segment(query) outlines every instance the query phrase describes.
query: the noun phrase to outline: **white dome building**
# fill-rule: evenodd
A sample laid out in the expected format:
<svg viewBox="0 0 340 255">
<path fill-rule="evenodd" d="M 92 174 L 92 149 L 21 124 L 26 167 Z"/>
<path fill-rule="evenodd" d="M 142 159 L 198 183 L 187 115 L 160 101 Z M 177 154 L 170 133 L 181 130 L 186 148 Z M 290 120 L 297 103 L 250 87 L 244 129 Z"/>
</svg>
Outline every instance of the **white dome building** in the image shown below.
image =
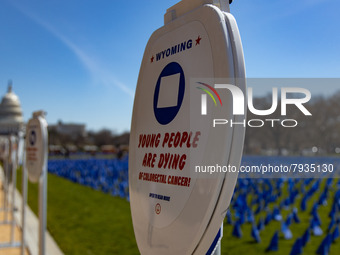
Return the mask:
<svg viewBox="0 0 340 255">
<path fill-rule="evenodd" d="M 8 92 L 6 93 L 2 99 L 0 106 L 0 134 L 6 135 L 9 134 L 16 134 L 21 130 L 23 130 L 24 124 L 22 113 L 22 111 L 20 101 L 18 97 L 12 90 L 12 85 L 10 81 L 8 87 Z"/>
</svg>

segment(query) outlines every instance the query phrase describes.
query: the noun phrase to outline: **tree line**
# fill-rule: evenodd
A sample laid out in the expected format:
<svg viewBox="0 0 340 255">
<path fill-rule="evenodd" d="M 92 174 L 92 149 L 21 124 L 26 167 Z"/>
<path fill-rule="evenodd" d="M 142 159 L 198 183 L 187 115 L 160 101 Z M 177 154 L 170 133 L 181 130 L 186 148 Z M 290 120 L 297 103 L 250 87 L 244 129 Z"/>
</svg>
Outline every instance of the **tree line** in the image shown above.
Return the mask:
<svg viewBox="0 0 340 255">
<path fill-rule="evenodd" d="M 281 116 L 281 101 L 279 100 L 277 110 L 272 114 L 268 116 L 256 116 L 248 110 L 247 116 L 247 120 L 254 119 L 260 119 L 263 121 L 270 119 L 281 120 L 274 122 L 276 126 L 272 127 L 272 122 L 268 122 L 262 127 L 246 127 L 246 134 L 244 148 L 244 154 L 268 154 L 281 155 L 285 154 L 292 155 L 299 155 L 308 154 L 313 155 L 318 154 L 320 155 L 340 153 L 340 91 L 335 94 L 327 97 L 320 96 L 313 98 L 307 103 L 303 104 L 313 116 L 306 116 L 294 105 L 287 105 L 287 116 Z M 271 94 L 263 97 L 258 97 L 254 99 L 254 107 L 265 110 L 270 108 L 272 104 L 272 99 Z M 297 127 L 284 127 L 279 122 L 285 119 L 294 119 L 297 123 Z M 293 124 L 290 121 L 289 125 Z"/>
<path fill-rule="evenodd" d="M 278 106 L 276 110 L 273 114 L 266 116 L 259 116 L 255 115 L 248 110 L 247 115 L 247 121 L 254 120 L 249 123 L 253 126 L 259 126 L 262 124 L 257 120 L 262 120 L 264 124 L 262 127 L 252 127 L 247 124 L 244 145 L 244 154 L 249 155 L 261 155 L 265 154 L 276 155 L 331 155 L 340 153 L 340 91 L 328 97 L 320 96 L 312 98 L 309 102 L 304 104 L 305 107 L 313 116 L 306 116 L 294 105 L 287 105 L 287 116 L 281 116 L 281 102 L 279 98 L 278 102 Z M 122 134 L 117 134 L 108 129 L 103 129 L 99 131 L 89 131 L 86 136 L 81 136 L 73 137 L 53 131 L 49 131 L 49 144 L 66 146 L 67 144 L 71 144 L 81 148 L 86 145 L 92 145 L 99 146 L 111 144 L 115 146 L 128 145 L 129 139 L 129 131 Z M 253 100 L 254 107 L 259 110 L 263 110 L 270 109 L 273 102 L 271 93 L 269 95 L 261 97 L 255 97 Z M 280 124 L 284 119 L 294 119 L 297 123 L 297 127 L 285 127 Z M 287 125 L 291 125 L 295 123 L 287 121 Z"/>
</svg>

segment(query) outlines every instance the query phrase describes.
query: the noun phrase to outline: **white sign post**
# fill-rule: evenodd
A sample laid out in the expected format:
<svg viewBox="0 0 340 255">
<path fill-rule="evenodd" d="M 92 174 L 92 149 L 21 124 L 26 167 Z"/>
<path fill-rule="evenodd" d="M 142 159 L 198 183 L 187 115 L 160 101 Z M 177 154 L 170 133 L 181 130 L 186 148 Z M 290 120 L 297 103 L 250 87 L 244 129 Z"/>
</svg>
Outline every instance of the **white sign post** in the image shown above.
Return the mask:
<svg viewBox="0 0 340 255">
<path fill-rule="evenodd" d="M 7 216 L 8 214 L 8 208 L 9 181 L 9 157 L 10 145 L 8 137 L 3 137 L 1 149 L 2 153 L 3 165 L 3 171 L 4 177 L 2 185 L 4 193 L 3 198 L 3 208 L 0 209 L 4 211 L 4 221 L 0 223 L 1 224 L 7 224 L 8 222 Z"/>
<path fill-rule="evenodd" d="M 17 159 L 18 153 L 18 141 L 17 137 L 13 135 L 9 135 L 5 141 L 3 149 L 2 147 L 4 153 L 5 177 L 3 181 L 4 197 L 3 204 L 4 202 L 4 221 L 0 223 L 1 224 L 10 224 L 10 241 L 7 243 L 0 243 L 0 249 L 18 247 L 22 244 L 14 240 L 14 233 L 16 222 L 14 215 L 15 211 L 15 195 L 16 185 L 17 171 L 18 157 Z M 8 214 L 9 212 L 10 219 L 8 219 Z M 11 190 L 9 189 L 11 185 Z"/>
<path fill-rule="evenodd" d="M 47 123 L 44 117 L 44 113 L 41 111 L 38 112 L 33 113 L 33 117 L 29 121 L 26 128 L 26 168 L 28 172 L 28 179 L 32 182 L 39 182 L 39 251 L 39 255 L 45 255 L 45 234 L 46 230 L 47 210 L 47 173 L 48 141 Z"/>
<path fill-rule="evenodd" d="M 229 12 L 229 0 L 184 0 L 167 10 L 164 18 L 165 25 L 153 33 L 145 50 L 136 90 L 131 129 L 129 155 L 129 180 L 130 202 L 132 217 L 136 239 L 141 254 L 161 255 L 184 254 L 210 254 L 221 251 L 218 245 L 223 232 L 220 228 L 228 208 L 235 186 L 242 154 L 245 129 L 245 115 L 236 115 L 233 111 L 233 97 L 246 92 L 245 71 L 242 46 L 236 22 Z M 214 126 L 215 120 L 224 119 L 229 125 Z M 240 93 L 234 95 L 235 90 Z"/>
<path fill-rule="evenodd" d="M 11 223 L 11 244 L 14 244 L 14 232 L 16 223 L 14 217 L 15 197 L 16 184 L 17 172 L 17 166 L 18 144 L 18 140 L 16 136 L 11 135 L 9 138 L 10 144 L 10 161 L 12 177 L 12 190 L 11 209 L 11 214 L 12 218 Z"/>
<path fill-rule="evenodd" d="M 25 162 L 26 160 L 25 156 L 26 154 L 25 150 L 24 148 L 22 158 L 23 156 L 22 169 L 22 213 L 21 217 L 22 221 L 22 226 L 21 245 L 21 255 L 25 255 L 26 243 L 26 214 L 27 194 L 27 174 Z M 25 149 L 25 144 L 24 147 Z"/>
</svg>

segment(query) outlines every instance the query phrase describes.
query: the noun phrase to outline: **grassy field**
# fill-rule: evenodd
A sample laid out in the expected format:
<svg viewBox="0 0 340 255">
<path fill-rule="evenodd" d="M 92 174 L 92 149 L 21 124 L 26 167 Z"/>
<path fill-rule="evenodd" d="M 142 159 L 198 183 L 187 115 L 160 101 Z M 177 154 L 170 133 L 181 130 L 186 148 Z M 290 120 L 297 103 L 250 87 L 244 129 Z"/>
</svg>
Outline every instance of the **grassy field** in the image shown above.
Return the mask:
<svg viewBox="0 0 340 255">
<path fill-rule="evenodd" d="M 47 221 L 48 229 L 65 254 L 77 255 L 92 254 L 96 255 L 117 254 L 139 254 L 134 236 L 130 211 L 129 202 L 123 199 L 114 197 L 71 182 L 50 174 L 48 176 L 48 217 Z M 224 228 L 224 237 L 222 243 L 222 254 L 263 254 L 269 243 L 271 238 L 275 231 L 280 230 L 280 222 L 272 221 L 261 233 L 262 243 L 256 244 L 250 236 L 251 224 L 245 224 L 242 226 L 243 238 L 239 239 L 231 235 L 233 227 L 225 223 Z M 279 243 L 279 252 L 270 252 L 270 254 L 289 254 L 292 246 L 296 239 L 302 235 L 309 225 L 310 216 L 309 212 L 314 202 L 319 196 L 319 192 L 318 192 L 308 201 L 308 209 L 305 213 L 299 212 L 301 223 L 291 225 L 293 236 L 293 240 L 285 240 L 281 237 Z M 38 189 L 37 185 L 29 183 L 28 196 L 28 202 L 33 211 L 37 214 L 37 199 Z M 304 254 L 315 254 L 318 247 L 325 235 L 321 237 L 316 237 L 312 236 L 310 241 L 304 249 Z M 328 216 L 331 204 L 330 203 L 326 206 L 320 206 L 319 213 L 322 223 L 322 227 L 325 234 L 330 220 Z M 331 246 L 331 254 L 340 254 L 340 240 L 338 239 L 337 243 Z M 21 171 L 18 172 L 18 185 L 21 179 Z M 284 220 L 290 211 L 283 211 Z M 335 189 L 331 189 L 330 194 L 332 199 Z M 301 198 L 297 198 L 296 205 L 299 205 Z M 324 185 L 323 181 L 319 191 L 323 190 Z"/>
<path fill-rule="evenodd" d="M 101 193 L 90 188 L 79 185 L 50 174 L 48 176 L 48 212 L 47 223 L 49 231 L 65 254 L 79 255 L 134 254 L 139 254 L 134 236 L 129 204 L 126 200 Z M 28 204 L 37 215 L 38 207 L 37 203 L 38 187 L 36 184 L 29 183 L 28 190 Z M 21 170 L 18 173 L 18 188 L 21 189 Z"/>
</svg>

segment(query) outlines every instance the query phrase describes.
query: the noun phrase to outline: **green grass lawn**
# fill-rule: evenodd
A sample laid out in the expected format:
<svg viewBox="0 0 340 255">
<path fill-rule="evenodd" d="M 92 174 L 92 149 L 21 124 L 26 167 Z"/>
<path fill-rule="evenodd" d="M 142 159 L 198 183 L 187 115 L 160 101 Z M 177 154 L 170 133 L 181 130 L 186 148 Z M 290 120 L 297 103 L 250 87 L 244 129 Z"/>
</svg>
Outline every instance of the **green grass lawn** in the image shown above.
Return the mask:
<svg viewBox="0 0 340 255">
<path fill-rule="evenodd" d="M 48 174 L 48 196 L 47 219 L 47 226 L 49 231 L 65 254 L 80 255 L 92 254 L 96 255 L 117 254 L 139 254 L 134 235 L 131 218 L 129 202 L 123 199 L 111 196 L 84 186 L 79 185 L 51 174 Z M 38 192 L 38 186 L 29 182 L 28 189 L 28 203 L 33 211 L 37 214 L 38 208 L 37 202 Z M 17 186 L 21 191 L 21 171 L 18 171 L 18 179 Z"/>
<path fill-rule="evenodd" d="M 116 254 L 139 254 L 134 236 L 129 204 L 126 200 L 108 195 L 80 185 L 50 174 L 48 176 L 48 212 L 47 223 L 49 231 L 65 254 L 77 255 L 78 254 L 84 255 L 89 254 L 99 255 Z M 280 222 L 273 221 L 260 233 L 262 242 L 256 245 L 250 235 L 251 227 L 250 223 L 242 225 L 243 238 L 239 239 L 231 235 L 232 231 L 232 226 L 224 224 L 224 237 L 222 241 L 222 254 L 263 254 L 269 243 L 271 238 L 275 231 L 280 230 Z M 279 243 L 279 252 L 270 252 L 270 254 L 289 254 L 292 246 L 297 237 L 301 236 L 309 225 L 310 217 L 309 212 L 315 200 L 317 200 L 325 184 L 323 181 L 320 190 L 308 201 L 308 208 L 306 212 L 299 212 L 299 216 L 302 222 L 299 224 L 292 223 L 291 228 L 293 235 L 293 240 L 285 240 L 281 237 Z M 33 211 L 37 214 L 38 188 L 36 184 L 29 183 L 28 188 L 28 202 Z M 328 214 L 330 210 L 331 202 L 326 206 L 320 206 L 319 213 L 322 223 L 322 228 L 325 234 L 330 220 Z M 304 254 L 316 254 L 316 250 L 320 244 L 325 235 L 321 237 L 316 237 L 312 236 L 310 241 L 304 249 Z M 331 246 L 331 254 L 340 254 L 340 240 L 338 239 L 337 243 Z M 21 189 L 21 171 L 18 171 L 18 188 Z M 299 207 L 301 196 L 296 201 L 297 209 Z M 290 211 L 283 211 L 284 220 Z M 335 190 L 331 189 L 330 194 L 332 199 Z"/>
</svg>

